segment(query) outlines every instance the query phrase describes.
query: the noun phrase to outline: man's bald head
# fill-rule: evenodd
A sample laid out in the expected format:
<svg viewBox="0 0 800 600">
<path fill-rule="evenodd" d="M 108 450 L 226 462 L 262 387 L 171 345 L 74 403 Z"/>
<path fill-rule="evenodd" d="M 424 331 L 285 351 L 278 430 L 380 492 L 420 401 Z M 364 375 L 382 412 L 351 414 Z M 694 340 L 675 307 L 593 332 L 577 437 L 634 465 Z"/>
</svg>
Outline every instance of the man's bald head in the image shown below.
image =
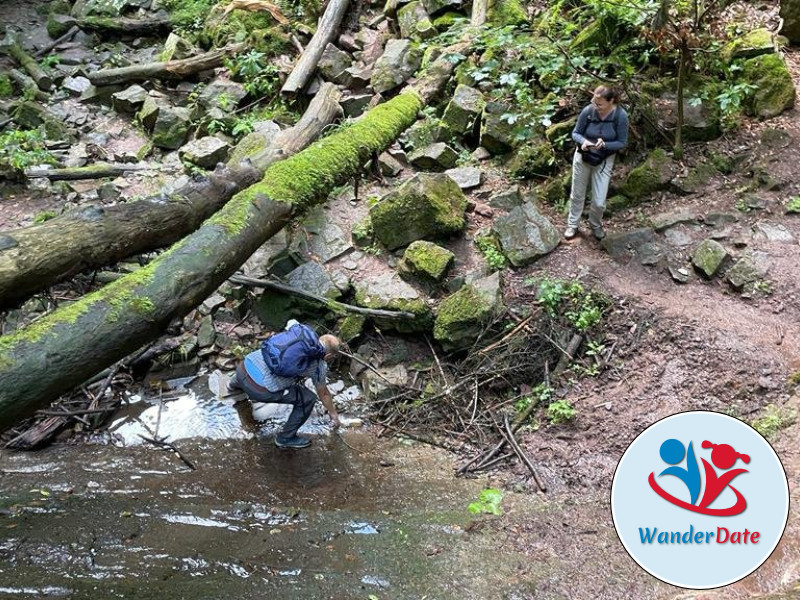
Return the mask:
<svg viewBox="0 0 800 600">
<path fill-rule="evenodd" d="M 326 334 L 321 336 L 320 336 L 319 340 L 325 349 L 326 353 L 325 360 L 328 360 L 334 357 L 338 354 L 341 343 L 339 339 L 335 335 Z"/>
</svg>

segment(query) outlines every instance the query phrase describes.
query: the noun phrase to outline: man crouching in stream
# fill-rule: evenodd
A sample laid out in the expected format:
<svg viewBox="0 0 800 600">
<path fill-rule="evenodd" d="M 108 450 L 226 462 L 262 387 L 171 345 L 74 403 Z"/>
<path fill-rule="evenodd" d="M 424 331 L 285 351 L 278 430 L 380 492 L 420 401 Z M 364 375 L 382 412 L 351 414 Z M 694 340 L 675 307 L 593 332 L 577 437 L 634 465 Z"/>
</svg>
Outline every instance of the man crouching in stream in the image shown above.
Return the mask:
<svg viewBox="0 0 800 600">
<path fill-rule="evenodd" d="M 250 353 L 236 366 L 236 376 L 229 386 L 242 389 L 252 402 L 280 403 L 293 405 L 293 409 L 282 430 L 275 438 L 275 445 L 282 448 L 303 448 L 312 444 L 309 439 L 297 435 L 298 429 L 307 421 L 311 414 L 318 396 L 333 421 L 333 426 L 336 430 L 340 425 L 339 417 L 326 384 L 328 362 L 338 354 L 341 341 L 334 335 L 323 335 L 314 341 L 315 335 L 309 328 L 291 320 L 287 325 L 287 332 L 294 331 L 296 327 L 305 329 L 306 334 L 312 336 L 312 342 L 318 342 L 319 353 L 310 351 L 307 356 L 297 356 L 299 344 L 294 344 L 295 349 L 284 353 L 290 356 L 293 351 L 300 362 L 298 373 L 294 378 L 279 375 L 267 364 L 264 351 L 259 349 Z M 310 378 L 316 390 L 316 394 L 305 386 L 305 380 Z M 288 335 L 284 332 L 276 335 Z"/>
</svg>

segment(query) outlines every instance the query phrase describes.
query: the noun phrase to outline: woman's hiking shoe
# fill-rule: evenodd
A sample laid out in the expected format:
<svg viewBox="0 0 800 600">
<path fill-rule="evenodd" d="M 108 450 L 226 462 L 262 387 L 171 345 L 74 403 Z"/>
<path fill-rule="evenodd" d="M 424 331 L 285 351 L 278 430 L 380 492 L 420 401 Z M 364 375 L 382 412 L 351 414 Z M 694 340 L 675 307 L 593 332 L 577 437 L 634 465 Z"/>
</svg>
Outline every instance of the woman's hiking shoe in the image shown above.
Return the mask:
<svg viewBox="0 0 800 600">
<path fill-rule="evenodd" d="M 288 438 L 285 438 L 278 434 L 275 439 L 275 446 L 282 448 L 293 448 L 298 449 L 307 447 L 311 445 L 311 441 L 305 438 L 296 435 Z"/>
<path fill-rule="evenodd" d="M 597 240 L 601 240 L 605 238 L 606 234 L 602 226 L 597 226 L 599 227 L 593 227 L 592 230 L 594 236 Z"/>
<path fill-rule="evenodd" d="M 564 238 L 568 240 L 573 239 L 577 234 L 577 228 L 573 227 L 567 227 L 567 228 L 564 233 Z"/>
</svg>

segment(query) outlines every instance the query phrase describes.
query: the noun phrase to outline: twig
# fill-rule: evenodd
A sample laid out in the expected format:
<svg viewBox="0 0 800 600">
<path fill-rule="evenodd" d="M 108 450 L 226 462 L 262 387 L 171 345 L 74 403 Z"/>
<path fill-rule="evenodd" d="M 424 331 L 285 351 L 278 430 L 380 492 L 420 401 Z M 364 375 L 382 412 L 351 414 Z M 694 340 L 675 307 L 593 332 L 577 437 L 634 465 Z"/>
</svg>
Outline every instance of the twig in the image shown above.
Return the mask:
<svg viewBox="0 0 800 600">
<path fill-rule="evenodd" d="M 38 415 L 68 417 L 73 416 L 80 416 L 92 414 L 100 414 L 110 412 L 117 410 L 117 406 L 109 406 L 109 407 L 93 409 L 85 409 L 70 411 L 62 411 L 45 409 L 36 411 Z"/>
<path fill-rule="evenodd" d="M 440 373 L 445 386 L 449 387 L 450 383 L 448 379 L 445 374 L 440 361 L 436 352 L 433 346 L 427 336 L 424 336 L 427 344 L 434 358 Z"/>
<path fill-rule="evenodd" d="M 521 448 L 515 438 L 513 432 L 509 423 L 508 416 L 504 414 L 504 424 L 506 436 L 509 444 L 520 459 L 529 469 L 537 485 L 542 492 L 547 492 L 546 487 L 539 478 L 535 468 L 530 460 Z"/>
<path fill-rule="evenodd" d="M 137 434 L 140 438 L 160 448 L 170 450 L 174 453 L 192 470 L 196 470 L 196 466 L 184 456 L 182 452 L 174 445 L 166 441 L 148 437 L 141 434 Z"/>
<path fill-rule="evenodd" d="M 59 45 L 72 39 L 81 29 L 76 25 L 69 29 L 66 33 L 38 51 L 33 56 L 37 58 L 40 58 L 51 51 Z"/>
<path fill-rule="evenodd" d="M 416 317 L 413 313 L 401 311 L 392 311 L 377 309 L 371 309 L 350 305 L 319 296 L 293 287 L 269 281 L 252 278 L 241 275 L 234 275 L 229 278 L 231 282 L 254 287 L 259 287 L 288 294 L 294 295 L 318 302 L 327 306 L 332 310 L 341 310 L 358 314 L 363 314 L 369 316 L 391 319 L 412 319 Z"/>
<path fill-rule="evenodd" d="M 386 377 L 371 365 L 362 359 L 354 355 L 348 353 L 340 349 L 338 353 L 351 359 L 357 362 L 373 372 L 379 377 L 392 386 L 397 386 L 396 382 L 393 382 Z"/>
<path fill-rule="evenodd" d="M 483 464 L 479 467 L 472 469 L 472 472 L 476 472 L 481 470 L 485 470 L 490 468 L 498 463 L 503 461 L 513 456 L 514 456 L 513 452 L 508 454 L 504 454 L 488 462 Z"/>
<path fill-rule="evenodd" d="M 403 435 L 413 440 L 446 450 L 452 453 L 457 453 L 456 450 L 446 444 L 408 432 L 400 428 L 397 428 L 386 423 L 381 423 L 382 426 L 390 430 Z"/>
<path fill-rule="evenodd" d="M 533 317 L 539 310 L 538 308 L 537 311 L 533 313 L 523 320 L 510 332 L 496 342 L 480 350 L 478 354 L 485 354 L 496 348 L 518 333 L 521 329 L 527 329 L 527 326 Z"/>
</svg>

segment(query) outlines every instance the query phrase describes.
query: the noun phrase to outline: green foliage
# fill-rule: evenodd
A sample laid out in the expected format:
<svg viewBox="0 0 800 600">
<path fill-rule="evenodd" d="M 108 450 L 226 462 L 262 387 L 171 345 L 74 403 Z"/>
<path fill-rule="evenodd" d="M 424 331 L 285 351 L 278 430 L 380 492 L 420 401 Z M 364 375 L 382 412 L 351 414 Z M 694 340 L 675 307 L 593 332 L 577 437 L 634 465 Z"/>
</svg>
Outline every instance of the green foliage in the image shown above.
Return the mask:
<svg viewBox="0 0 800 600">
<path fill-rule="evenodd" d="M 787 202 L 785 206 L 785 212 L 788 214 L 800 214 L 800 196 L 795 196 L 790 198 Z"/>
<path fill-rule="evenodd" d="M 499 249 L 497 241 L 490 235 L 485 235 L 475 237 L 475 242 L 490 267 L 493 271 L 499 271 L 506 267 L 507 263 L 507 259 Z"/>
<path fill-rule="evenodd" d="M 41 59 L 40 63 L 41 66 L 46 69 L 49 70 L 56 66 L 60 63 L 60 59 L 59 55 L 55 54 L 51 54 Z"/>
<path fill-rule="evenodd" d="M 56 160 L 50 152 L 46 150 L 44 143 L 45 139 L 43 134 L 38 130 L 11 130 L 0 134 L 0 171 L 9 170 L 19 172 L 31 166 L 42 164 L 57 164 Z"/>
<path fill-rule="evenodd" d="M 58 216 L 57 212 L 51 211 L 44 211 L 34 216 L 33 221 L 34 224 L 40 224 L 45 222 Z"/>
<path fill-rule="evenodd" d="M 795 410 L 783 407 L 778 407 L 774 404 L 770 404 L 765 407 L 764 415 L 754 420 L 751 424 L 761 435 L 768 439 L 773 439 L 780 430 L 790 426 L 796 421 L 797 414 Z"/>
<path fill-rule="evenodd" d="M 549 402 L 553 393 L 553 389 L 548 386 L 544 383 L 540 383 L 532 389 L 530 393 L 518 399 L 515 403 L 515 408 L 518 414 L 522 414 L 530 408 L 530 406 L 543 404 Z"/>
<path fill-rule="evenodd" d="M 486 488 L 480 493 L 476 502 L 469 504 L 468 509 L 472 514 L 491 514 L 499 516 L 502 515 L 502 510 L 500 507 L 503 497 L 503 493 L 499 490 L 495 488 Z"/>
<path fill-rule="evenodd" d="M 584 333 L 592 327 L 601 321 L 604 308 L 607 302 L 603 297 L 596 293 L 587 290 L 577 281 L 569 282 L 544 278 L 538 283 L 538 299 L 540 304 L 544 306 L 552 318 L 563 314 L 567 321 L 580 332 Z"/>
<path fill-rule="evenodd" d="M 206 17 L 218 0 L 162 0 L 161 5 L 169 11 L 171 21 L 183 35 L 193 39 L 195 34 L 203 29 Z"/>
<path fill-rule="evenodd" d="M 570 403 L 565 400 L 557 400 L 549 405 L 547 412 L 547 415 L 551 423 L 555 425 L 568 422 L 574 419 L 577 413 Z"/>
<path fill-rule="evenodd" d="M 261 97 L 274 98 L 279 90 L 280 84 L 278 76 L 279 68 L 269 61 L 265 53 L 251 48 L 248 52 L 239 54 L 232 59 L 226 59 L 225 63 L 235 80 L 242 82 L 250 95 Z"/>
</svg>

